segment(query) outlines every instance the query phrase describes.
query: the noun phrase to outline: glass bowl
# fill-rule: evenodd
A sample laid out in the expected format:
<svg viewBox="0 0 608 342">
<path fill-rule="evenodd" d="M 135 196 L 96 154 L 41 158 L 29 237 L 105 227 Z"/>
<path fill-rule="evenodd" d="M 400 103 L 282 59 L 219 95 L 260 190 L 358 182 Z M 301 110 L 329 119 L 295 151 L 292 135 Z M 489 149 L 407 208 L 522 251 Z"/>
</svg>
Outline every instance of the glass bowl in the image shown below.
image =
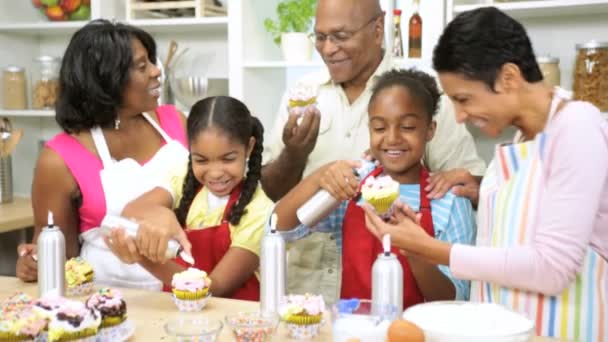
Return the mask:
<svg viewBox="0 0 608 342">
<path fill-rule="evenodd" d="M 461 301 L 439 301 L 416 305 L 409 308 L 403 313 L 403 318 L 412 322 L 420 327 L 423 331 L 427 340 L 437 340 L 449 342 L 456 341 L 481 342 L 483 341 L 508 342 L 532 341 L 535 323 L 524 316 L 501 305 L 490 303 L 477 303 Z"/>
<path fill-rule="evenodd" d="M 200 316 L 198 317 L 180 317 L 169 320 L 164 326 L 166 332 L 174 341 L 185 342 L 191 341 L 204 342 L 212 342 L 216 340 L 223 326 L 222 321 Z"/>
<path fill-rule="evenodd" d="M 230 314 L 225 317 L 225 322 L 227 326 L 231 328 L 235 341 L 240 342 L 261 342 L 270 341 L 275 333 L 279 323 L 279 317 L 275 314 L 267 314 L 259 312 L 237 312 L 239 313 Z"/>
<path fill-rule="evenodd" d="M 370 342 L 383 341 L 386 339 L 388 328 L 393 319 L 397 317 L 397 308 L 393 306 L 385 307 L 383 312 L 376 314 L 372 314 L 372 305 L 371 300 L 348 299 L 350 300 L 341 300 L 332 306 L 332 341 L 337 342 L 345 342 L 351 340 L 358 340 L 362 342 Z"/>
</svg>

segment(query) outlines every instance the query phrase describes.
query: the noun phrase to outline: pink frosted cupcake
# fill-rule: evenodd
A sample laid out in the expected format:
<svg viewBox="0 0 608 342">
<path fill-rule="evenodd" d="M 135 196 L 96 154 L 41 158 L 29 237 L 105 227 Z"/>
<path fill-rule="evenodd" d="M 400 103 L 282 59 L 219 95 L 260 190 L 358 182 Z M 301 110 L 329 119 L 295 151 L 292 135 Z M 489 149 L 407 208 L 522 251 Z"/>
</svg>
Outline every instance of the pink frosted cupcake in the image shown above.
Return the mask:
<svg viewBox="0 0 608 342">
<path fill-rule="evenodd" d="M 109 288 L 102 288 L 87 299 L 86 304 L 87 307 L 99 311 L 101 315 L 101 323 L 99 335 L 102 339 L 109 341 L 115 341 L 126 335 L 126 330 L 128 333 L 128 327 L 126 326 L 127 312 L 127 307 L 120 291 Z"/>
<path fill-rule="evenodd" d="M 66 295 L 71 297 L 74 296 L 83 296 L 91 294 L 94 290 L 94 272 L 91 264 L 81 257 L 76 257 L 68 260 L 65 264 Z"/>
<path fill-rule="evenodd" d="M 206 272 L 195 268 L 189 268 L 185 271 L 174 274 L 172 281 L 172 287 L 173 299 L 175 303 L 180 311 L 200 311 L 205 306 L 209 296 L 210 296 L 209 289 L 211 281 Z"/>
<path fill-rule="evenodd" d="M 316 106 L 317 92 L 313 87 L 303 86 L 297 86 L 289 90 L 288 110 L 291 115 L 295 115 L 299 117 L 303 115 L 306 109 L 310 107 Z"/>
<path fill-rule="evenodd" d="M 398 198 L 399 192 L 399 182 L 394 181 L 390 176 L 386 175 L 377 177 L 371 176 L 366 179 L 361 189 L 362 199 L 373 207 L 380 216 L 386 216 L 390 215 L 390 210 L 394 202 Z"/>
<path fill-rule="evenodd" d="M 306 295 L 292 295 L 286 296 L 280 307 L 279 312 L 282 318 L 286 323 L 288 328 L 290 337 L 296 339 L 311 339 L 318 335 L 322 322 L 322 317 L 325 310 L 325 304 L 322 295 L 304 294 Z"/>
<path fill-rule="evenodd" d="M 0 312 L 0 341 L 34 341 L 43 331 L 47 324 L 47 320 L 42 316 L 33 310 L 32 298 L 22 293 L 17 293 L 1 303 Z"/>
<path fill-rule="evenodd" d="M 62 342 L 66 341 L 93 342 L 97 340 L 97 335 L 101 320 L 101 315 L 97 310 L 88 308 L 81 302 L 68 300 L 60 307 L 52 317 L 48 325 L 48 341 L 51 342 L 61 341 Z"/>
</svg>

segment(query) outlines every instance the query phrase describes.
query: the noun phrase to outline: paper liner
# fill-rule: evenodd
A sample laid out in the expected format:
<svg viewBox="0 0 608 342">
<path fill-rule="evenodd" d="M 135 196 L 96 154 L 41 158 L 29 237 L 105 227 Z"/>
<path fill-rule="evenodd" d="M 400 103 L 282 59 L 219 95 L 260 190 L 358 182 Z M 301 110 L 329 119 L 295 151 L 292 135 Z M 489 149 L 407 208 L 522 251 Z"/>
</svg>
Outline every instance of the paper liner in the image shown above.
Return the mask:
<svg viewBox="0 0 608 342">
<path fill-rule="evenodd" d="M 398 193 L 396 192 L 392 194 L 378 198 L 379 197 L 363 198 L 366 202 L 373 206 L 377 213 L 382 216 L 387 214 L 391 208 L 394 202 L 398 197 Z"/>
<path fill-rule="evenodd" d="M 187 300 L 189 299 L 179 299 L 174 295 L 172 296 L 173 300 L 179 311 L 186 312 L 190 312 L 201 311 L 205 306 L 211 293 L 207 293 L 207 296 L 197 299 Z"/>
<path fill-rule="evenodd" d="M 321 322 L 314 324 L 300 324 L 288 323 L 286 324 L 288 329 L 289 335 L 290 338 L 300 340 L 311 339 L 315 337 L 319 334 L 320 328 L 322 324 Z"/>
<path fill-rule="evenodd" d="M 35 341 L 31 337 L 22 335 L 16 335 L 12 333 L 6 332 L 0 332 L 0 341 L 29 341 Z"/>
<path fill-rule="evenodd" d="M 126 341 L 129 337 L 133 335 L 135 328 L 132 322 L 127 320 L 117 325 L 100 329 L 96 342 L 117 342 Z"/>
<path fill-rule="evenodd" d="M 95 290 L 95 287 L 94 282 L 88 282 L 73 286 L 71 287 L 67 286 L 66 289 L 66 296 L 71 297 L 75 297 L 84 296 L 92 294 Z"/>
<path fill-rule="evenodd" d="M 285 319 L 284 319 L 286 323 L 294 324 L 299 325 L 309 325 L 316 324 L 320 323 L 322 318 L 322 314 L 314 315 L 306 315 L 294 314 L 296 315 L 291 315 Z"/>
</svg>

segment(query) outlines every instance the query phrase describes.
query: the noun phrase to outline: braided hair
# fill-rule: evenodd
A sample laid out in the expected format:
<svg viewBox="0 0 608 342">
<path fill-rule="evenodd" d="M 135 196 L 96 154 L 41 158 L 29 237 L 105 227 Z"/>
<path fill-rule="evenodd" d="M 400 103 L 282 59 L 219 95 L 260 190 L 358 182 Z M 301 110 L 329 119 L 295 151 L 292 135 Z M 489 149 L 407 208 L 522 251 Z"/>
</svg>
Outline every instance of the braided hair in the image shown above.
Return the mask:
<svg viewBox="0 0 608 342">
<path fill-rule="evenodd" d="M 260 121 L 252 115 L 246 106 L 240 101 L 234 98 L 226 96 L 218 96 L 203 99 L 194 104 L 188 117 L 187 124 L 187 133 L 189 145 L 204 130 L 211 127 L 218 128 L 243 145 L 248 146 L 251 137 L 255 138 L 255 144 L 249 158 L 247 171 L 239 197 L 228 213 L 229 221 L 232 225 L 237 225 L 242 217 L 246 212 L 246 207 L 251 200 L 256 190 L 261 177 L 263 142 L 264 129 Z M 194 175 L 191 156 L 190 155 L 187 174 L 182 189 L 182 197 L 175 213 L 179 223 L 184 226 L 189 208 L 201 185 Z"/>
</svg>

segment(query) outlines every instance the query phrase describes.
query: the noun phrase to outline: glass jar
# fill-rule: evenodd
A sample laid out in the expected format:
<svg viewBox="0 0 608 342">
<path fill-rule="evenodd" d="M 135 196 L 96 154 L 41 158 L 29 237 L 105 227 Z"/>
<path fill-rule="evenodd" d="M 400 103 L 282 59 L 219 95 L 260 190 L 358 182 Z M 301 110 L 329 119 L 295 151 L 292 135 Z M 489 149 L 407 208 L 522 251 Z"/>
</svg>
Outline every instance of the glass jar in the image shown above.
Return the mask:
<svg viewBox="0 0 608 342">
<path fill-rule="evenodd" d="M 543 77 L 545 83 L 553 87 L 560 86 L 561 80 L 561 75 L 559 67 L 559 58 L 555 57 L 547 56 L 537 56 L 537 62 L 542 73 Z"/>
<path fill-rule="evenodd" d="M 27 109 L 26 80 L 24 68 L 17 66 L 8 66 L 3 71 L 2 85 L 3 105 L 3 109 Z"/>
<path fill-rule="evenodd" d="M 608 112 L 608 42 L 598 42 L 593 40 L 587 43 L 576 45 L 577 53 L 575 65 L 573 90 L 576 99 L 590 102 L 597 106 L 602 112 Z"/>
<path fill-rule="evenodd" d="M 35 59 L 38 67 L 32 74 L 32 107 L 35 109 L 50 109 L 54 108 L 58 93 L 58 80 L 60 64 L 60 59 L 55 57 L 47 56 L 42 56 Z"/>
</svg>

